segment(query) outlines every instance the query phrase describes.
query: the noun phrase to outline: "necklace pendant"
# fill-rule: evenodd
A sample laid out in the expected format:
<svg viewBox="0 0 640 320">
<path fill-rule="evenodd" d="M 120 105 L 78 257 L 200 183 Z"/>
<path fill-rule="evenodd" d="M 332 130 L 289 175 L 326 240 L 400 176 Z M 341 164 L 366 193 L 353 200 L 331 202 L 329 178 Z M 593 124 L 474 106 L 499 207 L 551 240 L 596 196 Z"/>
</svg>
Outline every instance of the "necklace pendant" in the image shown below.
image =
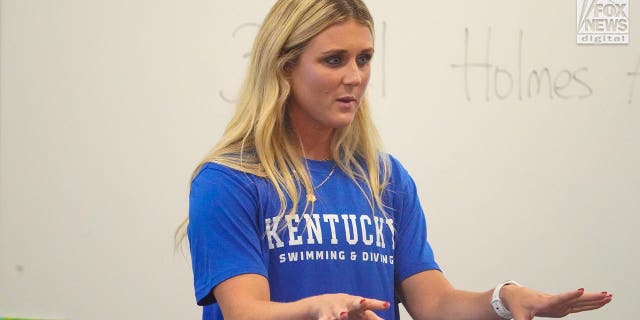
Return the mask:
<svg viewBox="0 0 640 320">
<path fill-rule="evenodd" d="M 312 203 L 316 201 L 316 198 L 314 194 L 308 194 L 307 193 L 306 198 L 308 202 L 312 202 Z"/>
</svg>

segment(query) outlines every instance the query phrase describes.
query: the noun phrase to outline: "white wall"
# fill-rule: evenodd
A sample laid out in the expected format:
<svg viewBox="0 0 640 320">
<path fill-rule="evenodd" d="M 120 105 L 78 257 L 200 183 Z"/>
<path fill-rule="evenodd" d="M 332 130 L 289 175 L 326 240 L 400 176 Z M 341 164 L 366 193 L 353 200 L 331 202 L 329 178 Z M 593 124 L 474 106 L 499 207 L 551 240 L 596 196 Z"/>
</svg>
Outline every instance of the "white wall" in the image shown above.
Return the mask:
<svg viewBox="0 0 640 320">
<path fill-rule="evenodd" d="M 273 1 L 65 0 L 3 0 L 1 4 L 0 159 L 0 315 L 30 316 L 75 319 L 198 319 L 201 313 L 194 303 L 190 266 L 186 258 L 172 251 L 172 233 L 186 214 L 189 175 L 194 166 L 218 138 L 234 107 L 221 96 L 232 99 L 242 78 L 252 37 Z M 640 235 L 636 232 L 640 202 L 640 76 L 632 77 L 640 62 L 640 9 L 631 5 L 631 44 L 614 46 L 576 46 L 576 1 L 391 1 L 369 0 L 377 25 L 377 56 L 369 92 L 387 149 L 403 161 L 416 180 L 430 225 L 430 239 L 445 273 L 457 287 L 484 291 L 503 279 L 513 279 L 551 293 L 580 287 L 614 292 L 614 302 L 604 310 L 570 317 L 574 319 L 636 319 Z M 567 88 L 528 96 L 528 72 L 545 68 Z M 470 67 L 465 87 L 463 67 L 465 54 L 465 28 L 468 33 L 468 63 L 491 63 L 490 69 Z M 513 90 L 506 98 L 510 85 L 508 72 L 513 79 Z M 561 98 L 557 93 L 571 96 L 588 95 L 581 98 Z"/>
</svg>

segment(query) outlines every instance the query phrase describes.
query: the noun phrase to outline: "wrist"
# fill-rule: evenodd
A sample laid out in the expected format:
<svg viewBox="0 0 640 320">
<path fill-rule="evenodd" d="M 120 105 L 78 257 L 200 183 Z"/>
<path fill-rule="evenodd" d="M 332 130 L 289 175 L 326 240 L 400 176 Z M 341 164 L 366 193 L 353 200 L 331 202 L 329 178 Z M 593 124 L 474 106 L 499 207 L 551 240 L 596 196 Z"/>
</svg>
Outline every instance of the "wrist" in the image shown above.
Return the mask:
<svg viewBox="0 0 640 320">
<path fill-rule="evenodd" d="M 491 301 L 491 305 L 495 313 L 500 317 L 504 319 L 512 319 L 511 309 L 508 301 L 513 301 L 511 298 L 514 291 L 521 285 L 514 281 L 507 281 L 496 286 L 493 292 Z"/>
<path fill-rule="evenodd" d="M 512 301 L 512 297 L 514 292 L 518 289 L 519 285 L 514 284 L 512 283 L 508 283 L 503 286 L 500 291 L 499 296 L 500 299 L 505 308 L 506 308 L 510 313 L 511 309 L 509 302 Z"/>
<path fill-rule="evenodd" d="M 257 315 L 256 313 L 257 319 L 279 320 L 290 319 L 318 319 L 312 316 L 312 310 L 313 302 L 307 298 L 290 302 L 279 302 L 267 301 L 265 308 L 254 308 L 260 310 Z"/>
<path fill-rule="evenodd" d="M 292 303 L 296 305 L 296 309 L 300 312 L 298 313 L 305 319 L 316 319 L 318 311 L 315 307 L 318 303 L 313 301 L 317 296 L 310 296 L 312 297 L 303 298 Z"/>
<path fill-rule="evenodd" d="M 297 315 L 303 316 L 299 319 L 321 319 L 324 315 L 324 310 L 327 304 L 327 298 L 331 296 L 331 294 L 322 294 L 304 298 L 294 302 L 297 306 L 296 308 L 298 311 Z"/>
</svg>

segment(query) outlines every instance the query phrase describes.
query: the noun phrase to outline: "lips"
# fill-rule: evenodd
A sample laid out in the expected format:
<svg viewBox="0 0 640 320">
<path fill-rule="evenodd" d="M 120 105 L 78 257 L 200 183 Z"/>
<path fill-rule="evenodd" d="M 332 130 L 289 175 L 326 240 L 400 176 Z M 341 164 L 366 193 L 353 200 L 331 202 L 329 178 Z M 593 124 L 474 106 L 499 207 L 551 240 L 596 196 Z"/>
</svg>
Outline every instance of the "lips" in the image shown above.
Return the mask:
<svg viewBox="0 0 640 320">
<path fill-rule="evenodd" d="M 348 103 L 353 102 L 357 100 L 355 97 L 351 96 L 345 96 L 337 99 L 337 101 L 345 103 Z"/>
<path fill-rule="evenodd" d="M 357 99 L 353 96 L 344 96 L 337 99 L 336 100 L 340 109 L 341 110 L 345 112 L 353 112 L 357 109 L 358 105 Z"/>
</svg>

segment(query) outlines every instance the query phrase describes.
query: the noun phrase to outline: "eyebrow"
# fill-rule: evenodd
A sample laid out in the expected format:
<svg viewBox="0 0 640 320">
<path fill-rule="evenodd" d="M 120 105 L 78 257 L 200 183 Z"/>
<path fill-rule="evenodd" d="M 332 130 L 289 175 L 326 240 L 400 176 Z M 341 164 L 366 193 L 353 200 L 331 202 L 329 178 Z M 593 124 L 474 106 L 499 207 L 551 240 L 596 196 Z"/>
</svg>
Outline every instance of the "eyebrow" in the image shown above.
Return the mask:
<svg viewBox="0 0 640 320">
<path fill-rule="evenodd" d="M 348 51 L 344 49 L 335 49 L 333 50 L 329 50 L 321 53 L 322 55 L 339 54 L 346 54 Z M 374 49 L 371 47 L 370 47 L 362 50 L 360 51 L 362 52 L 374 53 Z"/>
</svg>

